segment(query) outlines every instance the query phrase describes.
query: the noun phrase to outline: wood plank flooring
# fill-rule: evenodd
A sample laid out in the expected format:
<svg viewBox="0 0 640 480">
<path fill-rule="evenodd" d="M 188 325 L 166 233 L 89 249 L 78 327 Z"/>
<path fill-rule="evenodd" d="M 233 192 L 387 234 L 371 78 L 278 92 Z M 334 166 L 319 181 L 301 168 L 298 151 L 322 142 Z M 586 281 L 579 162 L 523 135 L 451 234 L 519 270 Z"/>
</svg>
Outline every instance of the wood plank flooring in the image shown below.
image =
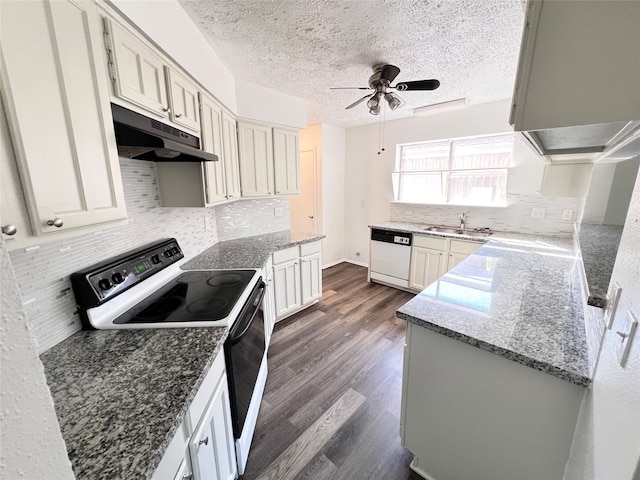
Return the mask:
<svg viewBox="0 0 640 480">
<path fill-rule="evenodd" d="M 287 480 L 291 479 L 336 480 L 370 480 L 421 479 L 408 468 L 413 456 L 400 445 L 399 425 L 405 322 L 395 317 L 395 311 L 414 295 L 366 281 L 366 268 L 343 263 L 323 271 L 324 298 L 317 304 L 276 324 L 268 356 L 269 374 L 248 461 L 242 480 Z"/>
</svg>

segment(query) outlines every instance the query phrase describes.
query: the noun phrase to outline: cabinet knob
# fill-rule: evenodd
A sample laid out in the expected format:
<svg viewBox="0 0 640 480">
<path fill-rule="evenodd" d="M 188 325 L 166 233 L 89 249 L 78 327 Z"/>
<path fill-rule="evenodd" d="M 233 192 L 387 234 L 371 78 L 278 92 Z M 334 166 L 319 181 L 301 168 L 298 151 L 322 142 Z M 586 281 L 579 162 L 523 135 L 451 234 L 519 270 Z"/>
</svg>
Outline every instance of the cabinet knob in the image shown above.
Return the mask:
<svg viewBox="0 0 640 480">
<path fill-rule="evenodd" d="M 193 473 L 188 473 L 190 474 L 184 475 L 182 476 L 182 480 L 193 480 Z"/>
<path fill-rule="evenodd" d="M 228 195 L 228 198 L 233 198 L 233 195 Z"/>
<path fill-rule="evenodd" d="M 208 445 L 209 439 L 209 437 L 208 436 L 203 439 L 202 438 L 199 442 L 199 445 L 205 444 L 203 445 Z"/>
<path fill-rule="evenodd" d="M 175 118 L 179 118 L 183 115 L 179 113 L 178 113 L 176 115 L 175 113 Z"/>
<path fill-rule="evenodd" d="M 267 193 L 270 195 L 273 193 L 270 191 Z"/>
<path fill-rule="evenodd" d="M 314 216 L 308 216 L 309 219 L 314 219 Z"/>
<path fill-rule="evenodd" d="M 163 107 L 162 110 L 164 112 L 169 112 L 170 109 L 167 107 Z"/>
<path fill-rule="evenodd" d="M 62 227 L 63 225 L 63 220 L 59 218 L 55 218 L 55 219 L 46 221 L 48 222 L 45 223 L 50 226 L 54 226 L 58 228 Z"/>
<path fill-rule="evenodd" d="M 15 225 L 9 224 L 8 225 L 2 226 L 2 232 L 3 234 L 11 236 L 16 234 L 17 232 L 17 228 Z"/>
</svg>

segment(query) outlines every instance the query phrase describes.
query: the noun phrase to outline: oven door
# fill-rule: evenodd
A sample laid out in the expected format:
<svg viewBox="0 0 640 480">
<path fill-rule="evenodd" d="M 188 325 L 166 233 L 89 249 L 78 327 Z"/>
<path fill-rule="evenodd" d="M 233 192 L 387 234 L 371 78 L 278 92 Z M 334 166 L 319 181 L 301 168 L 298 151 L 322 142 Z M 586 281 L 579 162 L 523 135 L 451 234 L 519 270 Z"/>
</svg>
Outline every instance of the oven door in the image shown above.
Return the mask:
<svg viewBox="0 0 640 480">
<path fill-rule="evenodd" d="M 263 313 L 261 306 L 265 291 L 265 283 L 260 279 L 245 304 L 238 318 L 231 327 L 228 338 L 225 342 L 224 347 L 230 398 L 230 404 L 234 436 L 236 439 L 240 438 L 247 416 L 265 352 L 265 330 Z"/>
</svg>

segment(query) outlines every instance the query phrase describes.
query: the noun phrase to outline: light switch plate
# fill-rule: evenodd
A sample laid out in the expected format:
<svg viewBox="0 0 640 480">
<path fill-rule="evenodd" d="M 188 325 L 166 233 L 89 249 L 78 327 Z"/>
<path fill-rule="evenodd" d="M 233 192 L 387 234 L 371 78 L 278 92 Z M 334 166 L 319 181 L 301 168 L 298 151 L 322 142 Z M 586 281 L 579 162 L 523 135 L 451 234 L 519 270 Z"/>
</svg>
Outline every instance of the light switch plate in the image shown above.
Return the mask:
<svg viewBox="0 0 640 480">
<path fill-rule="evenodd" d="M 573 214 L 573 210 L 569 209 L 564 209 L 566 210 L 563 210 L 562 220 L 572 220 Z"/>
<path fill-rule="evenodd" d="M 617 353 L 620 365 L 624 368 L 637 327 L 638 322 L 633 314 L 629 310 L 620 328 L 616 333 L 618 336 L 619 343 L 617 347 Z"/>
<path fill-rule="evenodd" d="M 617 306 L 621 292 L 621 287 L 619 283 L 613 282 L 610 286 L 607 295 L 607 303 L 606 308 L 604 314 L 604 322 L 608 329 L 611 329 Z"/>
</svg>

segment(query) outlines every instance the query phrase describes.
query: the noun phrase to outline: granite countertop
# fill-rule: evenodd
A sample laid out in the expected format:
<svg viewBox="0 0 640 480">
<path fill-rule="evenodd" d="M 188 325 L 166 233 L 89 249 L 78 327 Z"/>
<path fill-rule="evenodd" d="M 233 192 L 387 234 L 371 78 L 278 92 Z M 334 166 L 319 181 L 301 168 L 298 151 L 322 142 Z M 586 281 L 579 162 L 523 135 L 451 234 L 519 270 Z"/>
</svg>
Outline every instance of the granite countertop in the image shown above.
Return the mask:
<svg viewBox="0 0 640 480">
<path fill-rule="evenodd" d="M 49 387 L 51 391 L 62 433 L 75 476 L 79 479 L 98 479 L 151 478 L 207 372 L 229 333 L 226 327 L 201 328 L 80 331 L 41 355 Z"/>
<path fill-rule="evenodd" d="M 396 316 L 416 324 L 581 386 L 588 386 L 590 382 L 588 350 L 586 340 L 581 291 L 572 272 L 577 258 L 572 238 L 538 236 L 497 232 L 488 238 L 487 242 L 472 255 L 400 308 Z M 386 222 L 381 226 L 425 234 L 424 226 Z"/>
<path fill-rule="evenodd" d="M 623 226 L 581 224 L 579 228 L 578 239 L 582 256 L 589 292 L 588 304 L 599 307 L 605 307 L 607 293 L 623 229 Z"/>
<path fill-rule="evenodd" d="M 317 241 L 327 237 L 323 235 L 312 235 L 294 232 L 288 230 L 279 232 L 223 241 L 216 244 L 182 265 L 182 268 L 187 270 L 210 269 L 253 268 L 259 269 L 263 267 L 270 254 L 274 251 L 301 244 Z"/>
</svg>

